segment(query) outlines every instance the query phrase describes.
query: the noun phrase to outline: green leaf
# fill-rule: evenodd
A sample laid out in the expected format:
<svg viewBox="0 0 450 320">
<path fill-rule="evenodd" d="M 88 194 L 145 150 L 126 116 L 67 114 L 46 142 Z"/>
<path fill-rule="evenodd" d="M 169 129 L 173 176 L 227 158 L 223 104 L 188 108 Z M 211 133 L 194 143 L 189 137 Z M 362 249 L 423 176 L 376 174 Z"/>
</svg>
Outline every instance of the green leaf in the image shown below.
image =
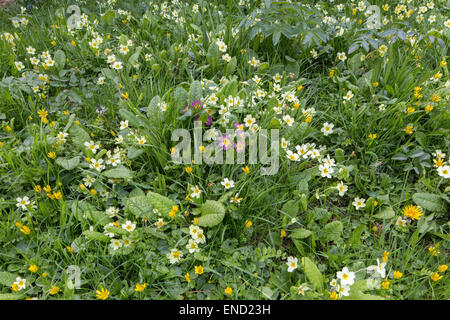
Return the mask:
<svg viewBox="0 0 450 320">
<path fill-rule="evenodd" d="M 315 264 L 309 258 L 305 257 L 302 258 L 302 263 L 305 274 L 308 279 L 312 284 L 319 292 L 323 292 L 323 277 L 321 273 Z"/>
<path fill-rule="evenodd" d="M 203 90 L 200 81 L 197 80 L 193 82 L 192 83 L 190 87 L 189 96 L 188 100 L 190 103 L 194 102 L 194 101 L 202 98 L 202 94 Z"/>
<path fill-rule="evenodd" d="M 389 206 L 385 206 L 381 208 L 380 208 L 379 212 L 373 216 L 374 218 L 381 219 L 390 219 L 394 217 L 395 217 L 395 211 Z"/>
<path fill-rule="evenodd" d="M 291 238 L 298 239 L 304 239 L 310 236 L 312 233 L 311 231 L 303 228 L 299 228 L 292 230 L 289 234 Z"/>
<path fill-rule="evenodd" d="M 91 139 L 90 135 L 79 125 L 75 124 L 69 128 L 69 132 L 72 138 L 74 143 L 79 149 L 84 150 L 85 148 L 84 144 L 85 142 L 89 142 Z"/>
<path fill-rule="evenodd" d="M 77 156 L 72 158 L 58 157 L 55 162 L 66 170 L 71 170 L 77 167 L 80 162 L 80 156 Z"/>
<path fill-rule="evenodd" d="M 444 201 L 441 197 L 435 194 L 427 193 L 415 193 L 412 197 L 413 200 L 416 204 L 424 209 L 434 212 L 443 212 L 446 210 Z"/>
<path fill-rule="evenodd" d="M 294 200 L 288 200 L 283 206 L 281 210 L 281 211 L 285 213 L 291 217 L 295 217 L 298 214 L 299 210 L 299 206 L 298 201 Z"/>
<path fill-rule="evenodd" d="M 54 55 L 57 66 L 58 71 L 62 70 L 64 68 L 66 61 L 66 56 L 63 50 L 57 50 Z"/>
<path fill-rule="evenodd" d="M 129 179 L 133 178 L 133 172 L 129 169 L 123 166 L 119 166 L 116 168 L 110 169 L 103 172 L 103 175 L 108 178 L 113 179 Z"/>
<path fill-rule="evenodd" d="M 130 146 L 127 150 L 127 155 L 128 159 L 133 160 L 137 158 L 142 154 L 144 153 L 144 150 L 142 149 L 137 148 L 133 146 Z"/>
<path fill-rule="evenodd" d="M 338 221 L 334 221 L 329 223 L 324 227 L 324 232 L 326 236 L 327 241 L 337 241 L 340 237 L 343 230 L 343 226 L 342 222 Z"/>
<path fill-rule="evenodd" d="M 217 225 L 221 223 L 224 218 L 225 214 L 225 209 L 223 205 L 219 202 L 211 200 L 207 200 L 200 208 L 201 215 L 198 220 L 198 224 L 203 227 L 212 227 Z"/>
<path fill-rule="evenodd" d="M 366 228 L 366 226 L 362 224 L 360 225 L 354 229 L 350 235 L 349 241 L 349 245 L 352 247 L 355 247 L 360 243 L 362 234 Z"/>
<path fill-rule="evenodd" d="M 371 284 L 372 279 L 366 279 L 364 280 L 355 281 L 355 282 L 351 287 L 349 292 L 349 296 L 340 298 L 343 300 L 383 300 L 385 299 L 379 296 L 369 294 L 365 294 L 364 291 L 369 290 L 370 287 L 374 287 Z"/>
<path fill-rule="evenodd" d="M 102 233 L 94 231 L 87 230 L 83 232 L 83 235 L 90 239 L 103 242 L 110 242 L 111 240 L 112 239 L 108 236 Z"/>
<path fill-rule="evenodd" d="M 172 208 L 175 204 L 176 203 L 172 200 L 166 197 L 159 194 L 152 192 L 147 193 L 147 198 L 152 207 L 158 211 L 158 212 L 167 217 L 169 217 L 169 213 L 172 209 Z"/>
<path fill-rule="evenodd" d="M 24 296 L 25 295 L 14 293 L 4 293 L 0 294 L 0 300 L 18 300 L 23 298 Z"/>
<path fill-rule="evenodd" d="M 11 273 L 7 272 L 0 272 L 0 284 L 5 285 L 3 286 L 11 287 L 12 285 L 16 280 L 17 276 Z"/>
<path fill-rule="evenodd" d="M 130 235 L 130 232 L 120 227 L 112 226 L 109 226 L 105 227 L 106 232 L 107 231 L 115 234 L 127 236 Z"/>
<path fill-rule="evenodd" d="M 106 24 L 111 25 L 112 25 L 114 17 L 115 17 L 115 14 L 113 10 L 110 10 L 106 12 L 102 17 L 102 19 Z"/>
<path fill-rule="evenodd" d="M 131 197 L 127 200 L 127 204 L 126 206 L 128 211 L 129 211 L 137 217 L 143 217 L 148 219 L 153 217 L 156 215 L 153 211 L 153 207 L 148 197 L 144 195 L 145 196 L 139 196 Z"/>
</svg>

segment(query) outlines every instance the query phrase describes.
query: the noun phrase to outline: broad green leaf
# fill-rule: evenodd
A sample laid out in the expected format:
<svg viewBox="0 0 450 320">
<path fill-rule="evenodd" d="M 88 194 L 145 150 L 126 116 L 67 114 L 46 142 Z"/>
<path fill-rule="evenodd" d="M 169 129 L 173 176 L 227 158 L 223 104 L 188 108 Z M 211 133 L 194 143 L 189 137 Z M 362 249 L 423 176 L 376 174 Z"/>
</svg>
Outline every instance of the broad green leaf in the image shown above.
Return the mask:
<svg viewBox="0 0 450 320">
<path fill-rule="evenodd" d="M 326 236 L 327 241 L 337 241 L 341 236 L 343 230 L 343 226 L 342 222 L 338 221 L 334 221 L 329 223 L 324 227 L 324 232 Z"/>
<path fill-rule="evenodd" d="M 381 208 L 380 208 L 379 212 L 373 216 L 374 218 L 381 219 L 390 219 L 394 217 L 395 217 L 395 211 L 389 206 L 385 206 Z"/>
<path fill-rule="evenodd" d="M 115 234 L 127 236 L 128 235 L 130 235 L 130 232 L 120 227 L 112 226 L 106 226 L 105 229 L 107 231 Z"/>
<path fill-rule="evenodd" d="M 303 228 L 299 228 L 292 230 L 289 234 L 290 237 L 296 239 L 304 239 L 310 236 L 312 233 L 311 231 Z"/>
<path fill-rule="evenodd" d="M 198 224 L 203 227 L 212 227 L 217 225 L 221 223 L 225 215 L 225 209 L 222 203 L 215 201 L 211 200 L 207 200 L 200 208 L 201 215 L 198 220 Z"/>
<path fill-rule="evenodd" d="M 291 217 L 295 217 L 298 214 L 299 210 L 299 206 L 298 201 L 294 200 L 288 200 L 283 206 L 281 210 L 281 211 L 285 213 Z"/>
<path fill-rule="evenodd" d="M 144 153 L 144 150 L 142 149 L 137 148 L 133 146 L 130 146 L 127 150 L 127 155 L 128 159 L 133 160 L 137 158 L 142 154 Z"/>
<path fill-rule="evenodd" d="M 444 212 L 446 208 L 445 204 L 442 198 L 439 196 L 435 194 L 427 193 L 415 193 L 412 197 L 413 200 L 416 204 L 424 209 L 434 212 Z"/>
<path fill-rule="evenodd" d="M 137 217 L 143 217 L 148 219 L 154 217 L 155 213 L 153 211 L 153 207 L 148 197 L 144 195 L 143 196 L 141 195 L 142 196 L 137 196 L 128 198 L 127 203 L 127 207 L 128 211 L 129 211 Z"/>
<path fill-rule="evenodd" d="M 56 163 L 62 167 L 67 170 L 71 170 L 77 167 L 80 162 L 80 158 L 81 157 L 77 156 L 72 158 L 59 157 L 56 159 Z"/>
<path fill-rule="evenodd" d="M 147 193 L 147 198 L 152 207 L 155 209 L 165 217 L 169 217 L 169 213 L 175 205 L 174 201 L 166 197 L 159 194 L 152 192 Z"/>
<path fill-rule="evenodd" d="M 323 277 L 321 273 L 315 264 L 309 258 L 305 257 L 302 258 L 302 263 L 305 274 L 307 278 L 318 291 L 321 292 L 323 291 Z"/>
<path fill-rule="evenodd" d="M 362 224 L 361 224 L 353 230 L 351 234 L 350 233 L 349 243 L 351 247 L 355 247 L 360 243 L 362 234 L 366 228 L 366 226 Z"/>
<path fill-rule="evenodd" d="M 94 240 L 104 242 L 110 242 L 111 240 L 112 239 L 108 236 L 102 233 L 94 231 L 87 230 L 83 232 L 83 236 L 84 235 L 88 238 Z"/>
<path fill-rule="evenodd" d="M 102 20 L 107 24 L 112 26 L 113 20 L 115 16 L 114 10 L 108 10 L 102 17 Z"/>
<path fill-rule="evenodd" d="M 74 124 L 69 129 L 70 136 L 72 137 L 74 143 L 79 149 L 83 150 L 86 148 L 84 144 L 85 142 L 89 142 L 91 139 L 90 135 L 80 126 L 82 125 Z"/>
<path fill-rule="evenodd" d="M 369 290 L 374 285 L 371 285 L 371 280 L 369 279 L 364 279 L 366 280 L 361 280 L 357 281 L 350 287 L 349 296 L 340 298 L 343 300 L 385 300 L 385 299 L 379 296 L 369 294 L 365 294 L 364 291 Z"/>
<path fill-rule="evenodd" d="M 64 68 L 66 61 L 66 56 L 63 50 L 57 50 L 54 55 L 58 70 L 62 70 Z"/>
<path fill-rule="evenodd" d="M 104 176 L 111 179 L 129 179 L 133 178 L 133 172 L 129 169 L 123 166 L 118 166 L 117 168 L 113 168 L 105 171 L 103 173 Z"/>
<path fill-rule="evenodd" d="M 193 81 L 190 87 L 189 96 L 189 103 L 191 103 L 202 98 L 202 94 L 203 90 L 200 81 L 196 80 L 197 81 Z"/>
<path fill-rule="evenodd" d="M 24 296 L 25 295 L 14 293 L 0 293 L 0 300 L 18 300 L 23 298 Z"/>
<path fill-rule="evenodd" d="M 3 286 L 11 287 L 12 285 L 16 280 L 17 276 L 11 273 L 7 272 L 0 272 L 0 284 L 5 285 Z"/>
</svg>

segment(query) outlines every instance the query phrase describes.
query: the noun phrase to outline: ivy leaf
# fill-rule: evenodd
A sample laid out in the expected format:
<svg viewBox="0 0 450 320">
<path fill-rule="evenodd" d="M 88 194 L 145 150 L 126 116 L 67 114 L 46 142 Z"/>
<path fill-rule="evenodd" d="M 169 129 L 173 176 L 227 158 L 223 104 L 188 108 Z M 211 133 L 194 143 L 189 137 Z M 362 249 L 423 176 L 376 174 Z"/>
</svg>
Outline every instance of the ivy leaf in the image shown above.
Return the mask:
<svg viewBox="0 0 450 320">
<path fill-rule="evenodd" d="M 211 200 L 207 200 L 200 208 L 201 215 L 198 220 L 198 224 L 203 227 L 212 227 L 217 225 L 221 223 L 225 215 L 225 209 L 223 205 L 219 202 Z"/>
</svg>

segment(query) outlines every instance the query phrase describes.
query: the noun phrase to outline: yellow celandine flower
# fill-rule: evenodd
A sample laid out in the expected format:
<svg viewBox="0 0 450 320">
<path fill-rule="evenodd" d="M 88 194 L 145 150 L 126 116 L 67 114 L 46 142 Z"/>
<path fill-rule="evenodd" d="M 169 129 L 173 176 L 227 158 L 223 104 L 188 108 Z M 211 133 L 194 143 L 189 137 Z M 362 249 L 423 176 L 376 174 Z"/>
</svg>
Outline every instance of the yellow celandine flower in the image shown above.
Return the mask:
<svg viewBox="0 0 450 320">
<path fill-rule="evenodd" d="M 412 124 L 410 124 L 405 128 L 405 132 L 408 134 L 412 134 L 413 132 L 413 128 L 414 128 Z"/>
<path fill-rule="evenodd" d="M 143 292 L 145 289 L 147 284 L 145 283 L 141 284 L 136 284 L 136 286 L 134 290 L 137 292 Z"/>
<path fill-rule="evenodd" d="M 425 111 L 427 113 L 431 112 L 434 108 L 434 107 L 428 104 L 427 106 L 426 104 Z"/>
<path fill-rule="evenodd" d="M 370 135 L 369 133 L 369 138 L 373 140 L 376 139 L 377 135 L 378 134 L 372 133 Z"/>
<path fill-rule="evenodd" d="M 387 290 L 388 288 L 389 290 L 390 285 L 390 281 L 388 280 L 386 280 L 381 283 L 382 288 Z"/>
<path fill-rule="evenodd" d="M 37 265 L 31 265 L 28 269 L 30 272 L 35 273 L 36 273 L 38 269 Z"/>
<path fill-rule="evenodd" d="M 120 224 L 118 220 L 114 222 L 113 221 L 113 225 L 116 227 L 120 227 Z"/>
<path fill-rule="evenodd" d="M 252 225 L 252 221 L 248 220 L 246 220 L 245 224 L 246 228 L 250 228 Z"/>
<path fill-rule="evenodd" d="M 39 193 L 40 191 L 41 193 L 42 189 L 40 185 L 36 185 L 34 188 L 35 191 Z"/>
<path fill-rule="evenodd" d="M 414 112 L 415 110 L 415 108 L 413 107 L 408 107 L 407 109 L 407 113 L 410 114 Z"/>
<path fill-rule="evenodd" d="M 12 129 L 8 124 L 6 127 L 7 132 L 8 131 L 12 131 Z"/>
<path fill-rule="evenodd" d="M 196 217 L 193 219 L 193 223 L 196 225 L 198 225 L 199 221 L 198 217 Z"/>
<path fill-rule="evenodd" d="M 97 191 L 94 189 L 90 189 L 90 193 L 95 196 L 96 194 L 97 196 Z"/>
<path fill-rule="evenodd" d="M 281 238 L 286 237 L 286 231 L 285 230 L 281 230 L 280 234 Z"/>
<path fill-rule="evenodd" d="M 379 86 L 379 82 L 377 81 L 373 83 L 374 88 L 375 87 L 378 87 Z"/>
<path fill-rule="evenodd" d="M 0 141 L 0 147 L 1 149 L 4 145 L 4 143 Z"/>
<path fill-rule="evenodd" d="M 98 299 L 105 300 L 109 297 L 109 293 L 110 293 L 109 291 L 103 288 L 100 289 L 102 290 L 97 290 L 96 292 L 96 296 Z"/>
<path fill-rule="evenodd" d="M 413 220 L 419 220 L 423 213 L 420 207 L 414 205 L 405 206 L 402 212 L 405 216 Z"/>
<path fill-rule="evenodd" d="M 74 47 L 76 44 L 77 43 L 73 40 L 72 39 L 71 43 Z"/>
<path fill-rule="evenodd" d="M 400 279 L 403 275 L 404 274 L 399 271 L 394 271 L 394 274 L 393 275 L 394 279 Z"/>
<path fill-rule="evenodd" d="M 44 109 L 40 109 L 38 112 L 38 115 L 42 118 L 46 118 L 48 116 L 48 112 Z"/>
<path fill-rule="evenodd" d="M 11 289 L 12 291 L 16 291 L 16 293 L 19 289 L 18 285 L 15 283 L 13 285 L 12 283 Z"/>
<path fill-rule="evenodd" d="M 185 170 L 186 173 L 190 174 L 192 171 L 193 170 L 192 167 L 186 167 Z"/>
<path fill-rule="evenodd" d="M 46 193 L 50 193 L 52 189 L 48 184 L 47 186 L 43 188 Z"/>
<path fill-rule="evenodd" d="M 446 271 L 448 268 L 448 266 L 446 265 L 441 265 L 438 267 L 438 271 L 442 273 Z"/>
<path fill-rule="evenodd" d="M 73 253 L 74 251 L 74 249 L 69 246 L 66 246 L 66 250 L 70 253 Z"/>
<path fill-rule="evenodd" d="M 432 246 L 431 245 L 428 249 L 431 255 L 436 256 L 440 253 L 439 249 L 438 249 L 440 245 L 439 244 L 438 242 L 436 245 Z"/>
<path fill-rule="evenodd" d="M 226 295 L 227 294 L 231 296 L 232 294 L 233 289 L 232 288 L 228 286 L 224 291 Z"/>
<path fill-rule="evenodd" d="M 31 231 L 30 228 L 29 228 L 26 226 L 22 226 L 19 230 L 26 235 L 29 235 Z"/>
<path fill-rule="evenodd" d="M 194 266 L 195 272 L 195 273 L 200 275 L 203 274 L 204 270 L 202 266 L 200 265 L 198 266 Z"/>
<path fill-rule="evenodd" d="M 243 167 L 242 169 L 245 174 L 249 174 L 250 172 L 250 170 L 248 166 Z"/>
<path fill-rule="evenodd" d="M 43 272 L 41 276 L 45 278 L 46 276 L 47 278 L 47 273 Z"/>
<path fill-rule="evenodd" d="M 53 287 L 49 289 L 49 293 L 52 295 L 54 295 L 58 293 L 59 291 L 59 287 L 55 286 L 53 286 Z"/>
<path fill-rule="evenodd" d="M 337 300 L 339 297 L 338 293 L 335 291 L 331 291 L 330 293 L 329 291 L 330 298 L 333 300 Z"/>
<path fill-rule="evenodd" d="M 184 276 L 185 280 L 189 283 L 191 281 L 189 273 L 186 273 Z"/>
<path fill-rule="evenodd" d="M 383 260 L 383 262 L 387 262 L 388 261 L 388 257 L 390 253 L 391 252 L 385 251 L 383 254 L 382 262 Z"/>
<path fill-rule="evenodd" d="M 335 71 L 333 68 L 331 71 L 330 69 L 329 76 L 330 78 L 334 76 L 335 72 Z"/>
<path fill-rule="evenodd" d="M 127 92 L 124 93 L 126 94 L 122 94 L 122 97 L 127 100 L 128 98 L 129 100 L 129 93 Z"/>
<path fill-rule="evenodd" d="M 58 192 L 53 192 L 53 196 L 57 199 L 59 200 L 62 199 L 62 194 L 59 190 Z"/>
<path fill-rule="evenodd" d="M 56 157 L 56 153 L 52 151 L 53 152 L 49 152 L 48 155 L 49 158 L 54 159 Z"/>
<path fill-rule="evenodd" d="M 436 282 L 443 278 L 444 277 L 438 274 L 439 273 L 435 273 L 429 277 L 434 281 L 435 282 Z"/>
<path fill-rule="evenodd" d="M 84 191 L 86 188 L 84 184 L 80 184 L 79 187 L 80 185 L 80 189 L 82 189 Z"/>
<path fill-rule="evenodd" d="M 442 99 L 441 98 L 438 94 L 434 94 L 432 97 L 432 101 L 434 102 L 438 102 Z"/>
</svg>

